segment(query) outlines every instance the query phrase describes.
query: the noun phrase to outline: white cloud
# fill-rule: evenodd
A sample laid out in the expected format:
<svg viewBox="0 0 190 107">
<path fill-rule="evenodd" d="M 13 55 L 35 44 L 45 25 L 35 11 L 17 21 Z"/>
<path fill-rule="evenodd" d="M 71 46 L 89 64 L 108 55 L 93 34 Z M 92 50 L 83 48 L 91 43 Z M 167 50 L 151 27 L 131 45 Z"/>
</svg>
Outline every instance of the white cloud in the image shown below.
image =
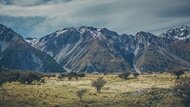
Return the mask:
<svg viewBox="0 0 190 107">
<path fill-rule="evenodd" d="M 159 29 L 177 25 L 182 24 L 190 23 L 190 14 L 187 10 L 186 15 L 188 15 L 184 18 L 182 14 L 180 17 L 175 17 L 168 15 L 164 13 L 167 9 L 167 13 L 179 15 L 171 10 L 174 8 L 178 9 L 182 6 L 188 6 L 186 0 L 159 0 L 155 1 L 151 0 L 106 0 L 73 0 L 67 3 L 64 2 L 68 0 L 61 0 L 49 1 L 45 3 L 38 5 L 34 5 L 39 3 L 42 0 L 33 0 L 30 2 L 24 4 L 25 0 L 16 0 L 24 2 L 20 4 L 16 5 L 18 3 L 14 3 L 14 5 L 0 5 L 0 16 L 19 17 L 45 17 L 45 21 L 39 22 L 39 25 L 35 27 L 30 35 L 42 35 L 50 33 L 53 31 L 66 27 L 86 25 L 86 26 L 105 27 L 112 30 L 116 31 L 120 33 L 134 33 L 142 30 L 147 31 L 151 31 L 157 33 L 159 32 Z M 21 4 L 30 5 L 28 6 L 23 6 Z"/>
</svg>

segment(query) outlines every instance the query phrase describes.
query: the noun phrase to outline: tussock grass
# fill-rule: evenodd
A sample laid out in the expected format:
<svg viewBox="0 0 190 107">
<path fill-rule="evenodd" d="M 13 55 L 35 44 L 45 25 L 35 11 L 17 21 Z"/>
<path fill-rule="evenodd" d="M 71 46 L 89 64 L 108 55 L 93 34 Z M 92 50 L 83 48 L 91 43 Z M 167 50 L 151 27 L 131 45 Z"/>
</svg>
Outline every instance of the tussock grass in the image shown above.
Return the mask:
<svg viewBox="0 0 190 107">
<path fill-rule="evenodd" d="M 84 77 L 79 77 L 78 80 L 72 79 L 74 80 L 69 81 L 66 77 L 61 80 L 54 77 L 49 78 L 45 78 L 46 83 L 39 85 L 26 85 L 15 82 L 3 84 L 2 88 L 0 91 L 0 106 L 7 107 L 14 105 L 14 107 L 19 107 L 23 106 L 32 107 L 76 107 L 74 106 L 81 107 L 94 107 L 98 106 L 103 107 L 135 107 L 139 106 L 144 107 L 150 106 L 159 107 L 183 107 L 181 103 L 179 98 L 172 96 L 172 90 L 175 84 L 176 77 L 168 73 L 162 73 L 158 74 L 149 74 L 141 75 L 137 78 L 129 77 L 128 81 L 120 78 L 116 75 L 106 74 L 108 75 L 87 75 Z M 102 88 L 101 93 L 97 93 L 95 89 L 91 85 L 91 81 L 96 79 L 99 77 L 103 77 L 108 83 Z M 77 91 L 81 89 L 85 89 L 89 91 L 83 96 L 82 103 L 79 99 L 76 94 L 76 90 Z M 190 77 L 190 73 L 187 73 L 180 78 Z"/>
</svg>

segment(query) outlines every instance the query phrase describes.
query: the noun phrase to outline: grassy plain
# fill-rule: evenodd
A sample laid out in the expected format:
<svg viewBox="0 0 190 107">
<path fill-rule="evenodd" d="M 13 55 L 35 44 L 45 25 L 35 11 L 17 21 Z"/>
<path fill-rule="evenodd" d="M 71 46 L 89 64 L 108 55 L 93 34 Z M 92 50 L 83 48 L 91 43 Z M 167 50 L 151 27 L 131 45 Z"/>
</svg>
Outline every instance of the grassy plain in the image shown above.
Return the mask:
<svg viewBox="0 0 190 107">
<path fill-rule="evenodd" d="M 82 77 L 77 80 L 73 78 L 70 82 L 67 78 L 60 80 L 55 77 L 45 78 L 45 83 L 40 85 L 37 84 L 33 85 L 26 85 L 15 82 L 11 83 L 5 83 L 0 90 L 0 107 L 184 107 L 181 103 L 181 99 L 173 95 L 173 90 L 172 90 L 175 85 L 176 77 L 168 73 L 161 73 L 159 74 L 147 74 L 141 75 L 136 79 L 131 76 L 129 80 L 123 80 L 116 75 L 111 74 L 105 75 L 87 75 L 86 77 Z M 101 91 L 101 93 L 97 93 L 95 89 L 91 85 L 91 81 L 99 77 L 103 77 L 108 82 L 105 86 Z M 84 96 L 81 103 L 75 92 L 81 89 L 87 89 L 87 93 Z M 184 75 L 181 78 L 190 77 L 190 73 L 188 73 Z"/>
</svg>

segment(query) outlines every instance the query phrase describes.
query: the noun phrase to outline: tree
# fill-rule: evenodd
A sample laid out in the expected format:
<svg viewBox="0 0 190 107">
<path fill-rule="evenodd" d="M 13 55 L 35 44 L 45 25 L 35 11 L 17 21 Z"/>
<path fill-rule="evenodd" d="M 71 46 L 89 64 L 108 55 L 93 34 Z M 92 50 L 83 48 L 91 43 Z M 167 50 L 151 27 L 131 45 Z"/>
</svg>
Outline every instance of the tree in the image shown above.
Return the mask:
<svg viewBox="0 0 190 107">
<path fill-rule="evenodd" d="M 85 89 L 81 89 L 76 92 L 77 95 L 80 99 L 81 102 L 83 97 L 87 92 L 87 90 Z"/>
<path fill-rule="evenodd" d="M 104 86 L 107 82 L 102 78 L 104 77 L 101 77 L 97 78 L 95 81 L 94 79 L 91 83 L 91 86 L 96 88 L 96 89 L 99 94 L 102 88 L 103 86 L 104 88 Z"/>
<path fill-rule="evenodd" d="M 173 74 L 178 77 L 175 79 L 179 79 L 181 75 L 182 75 L 186 72 L 182 71 L 174 71 Z"/>
<path fill-rule="evenodd" d="M 190 78 L 182 78 L 184 79 L 177 80 L 176 84 L 174 88 L 174 95 L 178 96 L 182 98 L 182 102 L 186 107 L 190 107 Z"/>
<path fill-rule="evenodd" d="M 120 74 L 117 76 L 123 79 L 126 80 L 127 80 L 129 76 L 131 73 L 129 72 L 125 72 Z"/>
</svg>

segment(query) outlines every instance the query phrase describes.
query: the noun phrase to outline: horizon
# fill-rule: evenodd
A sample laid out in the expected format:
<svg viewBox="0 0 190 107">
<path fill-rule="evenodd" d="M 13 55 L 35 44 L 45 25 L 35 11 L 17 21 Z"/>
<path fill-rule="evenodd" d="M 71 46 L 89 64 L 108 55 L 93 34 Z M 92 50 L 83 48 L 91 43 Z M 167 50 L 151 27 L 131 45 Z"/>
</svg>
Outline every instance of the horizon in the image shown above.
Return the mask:
<svg viewBox="0 0 190 107">
<path fill-rule="evenodd" d="M 106 28 L 119 34 L 131 34 L 133 35 L 140 31 L 150 32 L 157 35 L 170 29 L 175 28 L 181 26 L 190 24 L 190 4 L 188 0 L 163 0 L 157 1 L 145 0 L 141 1 L 133 0 L 112 0 L 108 1 L 92 0 L 39 0 L 32 0 L 28 1 L 24 0 L 0 0 L 0 23 L 14 30 L 19 33 L 24 37 L 34 37 L 39 38 L 46 35 L 61 29 L 65 28 L 85 26 L 93 27 L 98 28 Z"/>
</svg>

